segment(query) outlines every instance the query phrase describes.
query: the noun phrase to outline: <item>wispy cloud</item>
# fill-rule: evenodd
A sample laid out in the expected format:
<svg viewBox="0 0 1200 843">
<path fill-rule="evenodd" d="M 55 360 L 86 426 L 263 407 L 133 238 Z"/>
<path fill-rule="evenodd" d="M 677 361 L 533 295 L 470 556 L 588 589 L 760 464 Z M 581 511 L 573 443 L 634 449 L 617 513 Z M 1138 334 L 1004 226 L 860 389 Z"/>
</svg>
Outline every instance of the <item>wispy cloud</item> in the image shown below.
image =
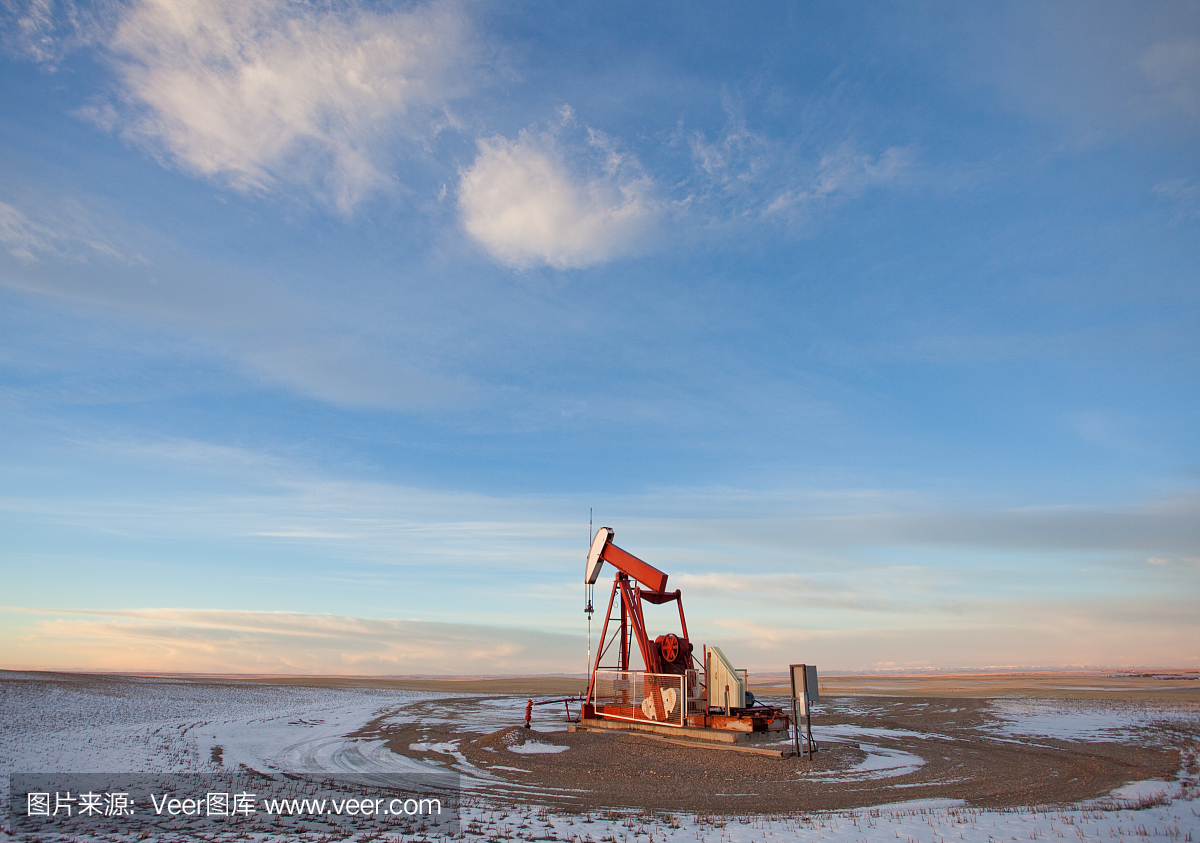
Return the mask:
<svg viewBox="0 0 1200 843">
<path fill-rule="evenodd" d="M 575 516 L 583 501 L 566 496 L 496 497 L 367 483 L 319 481 L 277 457 L 182 440 L 102 444 L 124 464 L 153 462 L 255 479 L 258 493 L 148 498 L 25 497 L 0 500 L 0 514 L 26 525 L 53 525 L 57 535 L 83 535 L 85 547 L 114 546 L 123 571 L 159 571 L 164 563 L 183 565 L 202 583 L 230 575 L 229 559 L 255 558 L 254 568 L 236 575 L 248 583 L 286 583 L 319 593 L 333 615 L 181 609 L 49 610 L 34 624 L 7 619 L 6 665 L 107 669 L 348 673 L 433 673 L 454 653 L 455 673 L 573 670 L 582 649 L 568 632 L 575 623 L 584 542 Z M 1136 507 L 961 512 L 907 495 L 855 490 L 769 495 L 676 490 L 651 496 L 601 497 L 595 501 L 618 529 L 618 542 L 670 573 L 672 587 L 682 587 L 697 640 L 723 645 L 747 666 L 761 670 L 804 659 L 858 669 L 879 661 L 924 659 L 939 665 L 1187 662 L 1194 654 L 1182 643 L 1196 626 L 1189 596 L 1196 583 L 1197 499 L 1187 498 Z M 191 560 L 146 553 L 166 535 L 221 555 Z M 134 605 L 160 605 L 177 585 L 138 575 Z M 381 605 L 416 620 L 360 618 L 364 587 L 390 596 Z M 798 509 L 862 510 L 846 516 L 802 515 Z M 505 628 L 515 618 L 550 635 Z M 673 622 L 667 612 L 655 614 L 655 624 Z M 36 558 L 18 547 L 13 559 Z M 89 556 L 88 567 L 107 564 Z"/>
<path fill-rule="evenodd" d="M 592 266 L 651 247 L 671 230 L 705 227 L 737 220 L 769 221 L 786 225 L 804 224 L 832 203 L 857 196 L 870 188 L 900 184 L 915 171 L 915 156 L 908 147 L 891 146 L 872 154 L 848 139 L 822 152 L 755 132 L 731 110 L 728 123 L 716 138 L 697 131 L 682 137 L 690 157 L 682 180 L 669 175 L 669 167 L 649 172 L 614 139 L 578 121 L 566 107 L 549 127 L 523 129 L 515 140 L 499 136 L 479 140 L 476 160 L 460 174 L 459 203 L 464 227 L 497 261 L 519 269 L 542 264 L 561 269 Z M 678 144 L 673 142 L 655 150 L 661 156 Z"/>
<path fill-rule="evenodd" d="M 498 261 L 520 269 L 540 264 L 562 269 L 594 265 L 635 251 L 658 214 L 653 183 L 630 153 L 602 132 L 577 123 L 569 108 L 562 109 L 559 122 L 545 129 L 524 129 L 514 141 L 499 135 L 479 140 L 475 162 L 461 173 L 459 200 L 464 228 Z"/>
<path fill-rule="evenodd" d="M 956 66 L 964 78 L 987 76 L 1013 104 L 1065 129 L 1071 141 L 1087 144 L 1105 142 L 1140 129 L 1160 140 L 1173 137 L 1187 138 L 1200 123 L 1200 39 L 1194 33 L 1200 20 L 1194 7 L 1187 5 L 1149 7 L 1063 3 L 1050 8 L 1033 5 L 1000 6 L 994 15 L 973 15 L 950 55 L 961 49 Z"/>
<path fill-rule="evenodd" d="M 1091 410 L 1072 413 L 1065 420 L 1066 425 L 1086 442 L 1114 452 L 1144 457 L 1154 453 L 1155 448 L 1136 432 L 1137 420 L 1132 414 L 1121 414 Z"/>
<path fill-rule="evenodd" d="M 1164 201 L 1172 202 L 1176 208 L 1175 223 L 1200 219 L 1200 185 L 1193 184 L 1187 179 L 1174 179 L 1156 183 L 1153 188 L 1154 194 Z"/>
<path fill-rule="evenodd" d="M 678 202 L 688 213 L 709 219 L 742 218 L 758 221 L 770 218 L 792 224 L 803 224 L 834 200 L 853 197 L 871 188 L 898 184 L 914 175 L 916 164 L 914 151 L 906 146 L 889 146 L 873 153 L 849 137 L 823 148 L 811 139 L 786 140 L 753 130 L 733 102 L 726 101 L 726 126 L 713 137 L 696 130 L 685 138 L 692 159 L 693 173 L 680 186 L 689 192 Z"/>
<path fill-rule="evenodd" d="M 250 344 L 240 353 L 253 371 L 270 381 L 281 383 L 334 405 L 346 407 L 382 407 L 415 410 L 431 408 L 461 408 L 470 404 L 479 388 L 464 377 L 454 378 L 437 371 L 439 361 L 426 359 L 424 369 L 411 359 L 396 358 L 393 351 L 351 336 L 329 335 L 324 336 L 281 336 L 268 343 Z"/>
<path fill-rule="evenodd" d="M 216 479 L 239 492 L 145 496 L 11 495 L 0 497 L 0 509 L 27 522 L 65 523 L 99 531 L 113 529 L 151 539 L 166 535 L 227 539 L 319 535 L 343 543 L 348 554 L 363 561 L 395 561 L 403 555 L 443 559 L 449 564 L 512 560 L 547 571 L 579 552 L 577 514 L 592 506 L 618 529 L 618 541 L 644 547 L 666 571 L 690 576 L 695 587 L 732 596 L 752 589 L 827 596 L 851 603 L 880 597 L 847 582 L 813 574 L 830 567 L 896 565 L 928 553 L 970 568 L 981 559 L 1062 558 L 1099 553 L 1118 558 L 1192 558 L 1200 544 L 1200 494 L 1184 494 L 1156 501 L 1107 506 L 967 507 L 938 497 L 901 490 L 820 488 L 753 492 L 731 488 L 665 488 L 642 494 L 502 495 L 434 490 L 414 485 L 335 478 L 291 454 L 180 438 L 98 437 L 90 430 L 61 433 L 74 447 L 66 454 L 76 463 L 120 466 L 124 470 L 165 478 L 191 477 L 183 486 Z M 752 559 L 764 574 L 727 578 L 732 559 Z"/>
<path fill-rule="evenodd" d="M 710 600 L 717 599 L 727 606 L 737 603 L 819 606 L 824 610 L 877 611 L 901 609 L 896 597 L 897 573 L 894 569 L 881 577 L 878 571 L 866 578 L 857 570 L 852 578 L 840 575 L 825 579 L 780 571 L 770 573 L 714 572 L 703 574 L 678 573 L 671 580 L 671 587 L 682 587 L 688 595 L 698 595 Z"/>
<path fill-rule="evenodd" d="M 532 673 L 556 671 L 576 661 L 581 642 L 576 636 L 479 625 L 275 612 L 198 609 L 5 609 L 9 627 L 3 659 L 6 666 L 103 670 L 358 675 L 448 675 Z"/>
<path fill-rule="evenodd" d="M 36 218 L 11 205 L 0 201 L 0 243 L 11 255 L 26 263 L 49 259 L 85 263 L 97 260 L 127 264 L 144 263 L 146 259 L 135 253 L 128 253 L 117 247 L 110 239 L 100 232 L 99 227 L 82 205 L 69 199 L 56 210 L 45 212 Z"/>
<path fill-rule="evenodd" d="M 414 151 L 448 121 L 448 103 L 464 91 L 474 64 L 468 24 L 453 3 L 433 3 L 403 11 L 378 11 L 357 5 L 311 6 L 275 0 L 200 0 L 141 0 L 129 7 L 105 45 L 120 82 L 117 99 L 91 105 L 83 113 L 102 127 L 116 130 L 185 170 L 249 192 L 297 184 L 311 189 L 345 213 L 369 194 L 394 184 L 389 168 L 397 135 Z"/>
<path fill-rule="evenodd" d="M 1151 44 L 1141 55 L 1138 64 L 1161 107 L 1177 110 L 1196 122 L 1200 122 L 1200 37 L 1183 35 L 1165 37 Z"/>
<path fill-rule="evenodd" d="M 71 0 L 4 0 L 3 7 L 6 14 L 0 25 L 4 45 L 8 50 L 36 61 L 52 71 L 65 55 L 80 47 L 93 43 L 102 36 L 105 29 L 103 17 L 110 7 L 106 4 L 81 5 Z"/>
<path fill-rule="evenodd" d="M 1031 506 L 1016 508 L 960 508 L 932 498 L 869 489 L 867 494 L 830 489 L 826 503 L 815 492 L 810 500 L 780 493 L 764 493 L 739 502 L 735 494 L 701 500 L 684 490 L 673 490 L 679 504 L 687 500 L 698 519 L 635 517 L 626 527 L 653 533 L 656 543 L 671 547 L 670 553 L 682 559 L 695 548 L 756 548 L 759 553 L 775 554 L 802 547 L 812 549 L 884 547 L 955 551 L 986 550 L 1045 553 L 1068 551 L 1144 552 L 1155 556 L 1192 555 L 1200 542 L 1200 496 L 1192 493 L 1149 503 L 1120 506 Z M 833 516 L 816 511 L 830 506 L 843 511 Z M 636 510 L 636 502 L 628 501 L 622 509 Z"/>
<path fill-rule="evenodd" d="M 894 184 L 912 168 L 912 153 L 907 148 L 890 147 L 876 155 L 867 154 L 849 144 L 823 155 L 809 183 L 792 187 L 775 196 L 765 208 L 767 215 L 788 211 L 810 211 L 814 204 L 836 196 L 852 196 L 871 187 Z"/>
<path fill-rule="evenodd" d="M 427 622 L 400 618 L 369 618 L 332 614 L 177 608 L 132 609 L 0 607 L 0 658 L 6 668 L 349 675 L 415 675 L 521 674 L 582 671 L 585 636 L 484 624 Z M 882 611 L 841 628 L 827 625 L 828 612 L 817 602 L 793 605 L 789 611 L 698 616 L 693 602 L 691 614 L 696 641 L 720 645 L 741 667 L 778 672 L 787 664 L 800 660 L 830 668 L 866 669 L 881 663 L 977 667 L 999 664 L 1062 666 L 1068 664 L 1197 666 L 1200 656 L 1192 645 L 1198 628 L 1188 600 L 1178 597 L 1169 599 L 1122 598 L 1063 602 L 1034 598 L 976 603 L 968 619 L 937 611 L 903 620 Z M 653 618 L 654 629 L 673 620 Z"/>
</svg>

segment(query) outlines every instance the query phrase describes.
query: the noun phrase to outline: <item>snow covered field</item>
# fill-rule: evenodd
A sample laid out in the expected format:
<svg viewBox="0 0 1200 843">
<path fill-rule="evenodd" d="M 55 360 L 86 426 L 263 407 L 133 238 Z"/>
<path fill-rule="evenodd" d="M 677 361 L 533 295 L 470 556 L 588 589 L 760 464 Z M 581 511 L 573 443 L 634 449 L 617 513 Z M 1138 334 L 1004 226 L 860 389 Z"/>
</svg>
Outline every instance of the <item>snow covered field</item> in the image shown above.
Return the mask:
<svg viewBox="0 0 1200 843">
<path fill-rule="evenodd" d="M 1173 779 L 1131 783 L 1103 798 L 1070 807 L 980 810 L 953 800 L 910 802 L 844 811 L 769 815 L 661 814 L 611 810 L 577 813 L 541 804 L 531 795 L 503 803 L 490 798 L 496 775 L 466 761 L 453 741 L 431 748 L 423 760 L 390 751 L 382 741 L 348 737 L 371 721 L 437 720 L 463 734 L 485 734 L 520 722 L 524 701 L 515 697 L 477 698 L 439 705 L 445 694 L 362 687 L 321 687 L 254 682 L 76 676 L 1 672 L 0 677 L 0 762 L 6 818 L 10 773 L 95 773 L 248 771 L 278 779 L 300 775 L 386 776 L 450 767 L 463 775 L 462 840 L 530 839 L 612 843 L 640 841 L 766 841 L 796 837 L 853 843 L 1036 840 L 1041 837 L 1108 841 L 1165 839 L 1180 843 L 1200 843 L 1196 745 L 1184 749 L 1183 767 Z M 1171 722 L 1195 731 L 1197 711 L 1141 703 L 1128 705 L 1070 701 L 998 700 L 992 729 L 998 739 L 1108 740 Z M 825 782 L 868 782 L 904 775 L 925 764 L 921 755 L 877 744 L 887 730 L 829 723 L 816 729 L 818 740 L 855 742 L 867 752 L 866 760 L 824 776 Z M 280 840 L 415 839 L 370 828 L 351 833 L 309 824 L 301 831 L 274 830 L 263 824 L 233 832 L 199 829 L 154 835 L 156 839 L 244 839 L 273 843 Z M 565 750 L 533 735 L 509 748 L 515 759 Z M 534 723 L 543 736 L 566 727 L 548 711 Z M 96 839 L 134 839 L 132 835 L 106 834 Z"/>
</svg>

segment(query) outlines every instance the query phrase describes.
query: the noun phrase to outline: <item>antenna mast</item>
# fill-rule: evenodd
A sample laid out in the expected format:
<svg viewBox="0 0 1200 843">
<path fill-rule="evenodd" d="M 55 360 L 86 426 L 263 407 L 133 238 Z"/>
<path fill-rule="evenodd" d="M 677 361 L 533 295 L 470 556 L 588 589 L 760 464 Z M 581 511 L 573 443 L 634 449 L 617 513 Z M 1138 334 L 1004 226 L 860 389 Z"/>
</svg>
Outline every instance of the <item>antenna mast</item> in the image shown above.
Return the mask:
<svg viewBox="0 0 1200 843">
<path fill-rule="evenodd" d="M 593 604 L 592 598 L 594 585 L 585 582 L 585 611 L 588 621 L 588 640 L 587 663 L 585 673 L 590 676 L 591 670 L 591 647 Z M 590 551 L 593 527 L 592 520 L 592 508 L 589 508 L 589 519 L 588 540 L 587 544 L 588 552 L 585 552 L 585 562 Z"/>
</svg>

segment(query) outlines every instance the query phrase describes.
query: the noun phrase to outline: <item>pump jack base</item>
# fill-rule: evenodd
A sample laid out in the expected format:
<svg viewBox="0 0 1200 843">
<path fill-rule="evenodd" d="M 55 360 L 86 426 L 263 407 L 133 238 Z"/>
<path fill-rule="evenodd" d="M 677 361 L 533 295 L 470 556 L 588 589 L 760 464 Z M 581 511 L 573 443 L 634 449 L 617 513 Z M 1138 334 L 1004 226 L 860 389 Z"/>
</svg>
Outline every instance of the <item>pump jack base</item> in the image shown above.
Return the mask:
<svg viewBox="0 0 1200 843">
<path fill-rule="evenodd" d="M 696 741 L 705 741 L 729 744 L 742 744 L 776 742 L 787 736 L 787 731 L 740 732 L 702 727 L 677 727 L 650 723 L 614 720 L 598 718 L 582 718 L 579 725 L 568 726 L 569 731 L 604 730 L 645 732 Z"/>
</svg>

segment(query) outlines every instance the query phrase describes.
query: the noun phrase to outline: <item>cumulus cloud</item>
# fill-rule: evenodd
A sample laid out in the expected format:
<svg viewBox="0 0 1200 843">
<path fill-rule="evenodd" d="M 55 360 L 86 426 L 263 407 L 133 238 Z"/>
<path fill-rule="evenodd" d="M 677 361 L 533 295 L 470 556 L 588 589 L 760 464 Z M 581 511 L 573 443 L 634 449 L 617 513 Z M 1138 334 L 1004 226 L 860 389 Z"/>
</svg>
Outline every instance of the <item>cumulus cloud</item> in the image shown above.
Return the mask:
<svg viewBox="0 0 1200 843">
<path fill-rule="evenodd" d="M 414 147 L 446 123 L 446 103 L 464 90 L 471 63 L 468 27 L 453 5 L 437 3 L 403 12 L 377 11 L 350 6 L 313 6 L 276 0 L 139 0 L 120 20 L 106 46 L 121 84 L 118 100 L 92 105 L 83 113 L 101 126 L 118 130 L 186 171 L 223 182 L 239 190 L 263 190 L 294 182 L 312 188 L 341 211 L 348 211 L 367 194 L 393 183 L 386 166 L 390 147 L 400 135 Z"/>
<path fill-rule="evenodd" d="M 562 124 L 543 131 L 522 130 L 515 140 L 499 136 L 479 140 L 475 162 L 461 173 L 459 201 L 464 228 L 498 261 L 517 268 L 545 265 L 560 269 L 587 267 L 633 252 L 658 214 L 650 177 L 605 134 L 583 126 L 583 138 L 567 139 L 565 129 L 576 129 L 569 110 L 564 110 Z"/>
</svg>

